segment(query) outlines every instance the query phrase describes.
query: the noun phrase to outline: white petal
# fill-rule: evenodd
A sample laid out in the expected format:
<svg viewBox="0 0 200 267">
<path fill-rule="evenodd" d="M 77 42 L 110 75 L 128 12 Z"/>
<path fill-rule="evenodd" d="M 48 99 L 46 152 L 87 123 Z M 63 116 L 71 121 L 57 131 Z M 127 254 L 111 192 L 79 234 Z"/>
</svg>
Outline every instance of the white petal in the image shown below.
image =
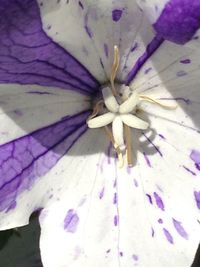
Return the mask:
<svg viewBox="0 0 200 267">
<path fill-rule="evenodd" d="M 115 114 L 114 114 L 110 112 L 109 112 L 107 113 L 106 113 L 102 115 L 96 117 L 92 119 L 89 119 L 87 122 L 89 128 L 97 128 L 105 126 L 111 123 L 115 117 Z"/>
<path fill-rule="evenodd" d="M 119 147 L 122 151 L 124 147 L 124 137 L 123 132 L 124 134 L 123 127 L 123 123 L 120 116 L 116 116 L 114 120 L 113 119 L 112 127 L 112 131 L 115 142 L 116 145 L 119 146 Z"/>
<path fill-rule="evenodd" d="M 133 92 L 129 98 L 123 103 L 120 105 L 119 109 L 119 113 L 129 113 L 133 111 L 137 104 L 138 104 L 139 100 L 138 94 L 134 91 Z"/>
<path fill-rule="evenodd" d="M 144 130 L 148 128 L 149 126 L 149 124 L 143 120 L 139 118 L 134 115 L 130 114 L 124 114 L 120 116 L 122 121 L 124 122 L 122 123 L 124 123 L 130 127 L 138 129 L 142 129 Z"/>
<path fill-rule="evenodd" d="M 95 265 L 97 261 L 99 265 L 111 267 L 116 266 L 119 261 L 121 266 L 131 266 L 135 264 L 142 267 L 151 266 L 175 267 L 180 266 L 186 267 L 191 266 L 195 252 L 198 246 L 200 230 L 198 221 L 199 211 L 194 200 L 193 187 L 199 188 L 197 179 L 181 168 L 179 163 L 183 161 L 186 165 L 191 161 L 183 154 L 179 154 L 178 162 L 173 160 L 173 172 L 171 167 L 171 155 L 174 151 L 172 147 L 162 142 L 163 149 L 168 148 L 167 156 L 164 152 L 163 159 L 155 149 L 154 156 L 145 143 L 135 142 L 135 148 L 140 148 L 151 163 L 151 168 L 146 162 L 143 153 L 138 153 L 137 164 L 133 169 L 118 169 L 114 155 L 109 148 L 108 156 L 102 154 L 96 155 L 90 155 L 95 148 L 106 149 L 102 139 L 98 138 L 102 132 L 96 132 L 96 137 L 92 130 L 70 152 L 77 157 L 63 159 L 58 172 L 59 181 L 66 181 L 66 177 L 71 177 L 71 172 L 68 167 L 69 163 L 73 170 L 73 179 L 69 179 L 68 193 L 61 188 L 59 200 L 42 211 L 40 218 L 41 229 L 41 253 L 44 267 L 64 266 L 68 264 L 73 267 L 86 266 L 91 267 Z M 88 152 L 88 156 L 81 160 L 81 152 L 84 146 Z M 134 133 L 134 138 L 138 141 L 138 136 Z M 161 139 L 157 136 L 156 143 Z M 166 258 L 166 254 L 171 256 Z M 188 212 L 185 212 L 186 207 Z"/>
<path fill-rule="evenodd" d="M 119 106 L 118 102 L 117 102 L 115 97 L 114 97 L 112 92 L 110 88 L 108 87 L 106 87 L 102 89 L 102 92 L 105 104 L 108 110 L 114 113 L 116 113 L 118 111 L 119 107 Z"/>
<path fill-rule="evenodd" d="M 1 127 L 0 138 L 0 144 L 3 144 L 25 135 L 38 129 L 44 127 L 61 120 L 64 117 L 89 109 L 90 107 L 89 97 L 84 96 L 76 92 L 69 91 L 56 88 L 43 87 L 35 85 L 20 85 L 14 84 L 8 85 L 2 84 L 0 87 L 0 123 Z"/>
<path fill-rule="evenodd" d="M 111 72 L 111 68 L 113 61 L 114 46 L 117 45 L 120 49 L 121 60 L 117 78 L 121 82 L 129 72 L 138 58 L 146 50 L 146 46 L 151 42 L 154 37 L 153 29 L 151 25 L 139 8 L 135 0 L 116 1 L 96 0 L 74 1 L 65 2 L 65 1 L 44 0 L 43 4 L 40 8 L 43 27 L 47 34 L 74 56 L 83 63 L 98 80 L 104 82 L 110 79 Z"/>
</svg>

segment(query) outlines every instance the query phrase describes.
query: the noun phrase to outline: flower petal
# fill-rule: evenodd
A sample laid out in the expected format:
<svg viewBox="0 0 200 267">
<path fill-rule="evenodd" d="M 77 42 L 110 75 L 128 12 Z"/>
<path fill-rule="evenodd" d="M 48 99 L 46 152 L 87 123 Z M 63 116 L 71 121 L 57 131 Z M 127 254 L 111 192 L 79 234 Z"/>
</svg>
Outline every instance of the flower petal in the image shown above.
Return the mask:
<svg viewBox="0 0 200 267">
<path fill-rule="evenodd" d="M 197 30 L 198 31 L 200 27 L 200 4 L 199 0 L 193 0 L 192 2 L 189 0 L 168 0 L 160 1 L 156 0 L 150 1 L 146 1 L 138 0 L 140 5 L 146 12 L 150 18 L 157 33 L 167 40 L 180 44 L 184 44 L 189 41 L 195 36 L 198 36 Z"/>
<path fill-rule="evenodd" d="M 93 93 L 99 85 L 92 75 L 72 56 L 60 46 L 47 36 L 45 32 L 43 31 L 39 7 L 36 0 L 22 0 L 16 1 L 14 0 L 8 1 L 0 0 L 0 33 L 1 37 L 0 44 L 0 83 L 39 84 L 37 85 L 59 87 L 63 89 L 69 89 L 78 91 L 85 94 Z"/>
<path fill-rule="evenodd" d="M 117 81 L 123 81 L 126 76 L 129 72 L 138 58 L 142 55 L 149 43 L 151 43 L 155 36 L 152 26 L 141 11 L 135 0 L 115 1 L 95 0 L 73 1 L 62 1 L 44 0 L 40 6 L 43 28 L 49 36 L 82 62 L 98 80 L 104 83 L 110 80 L 113 58 L 114 48 L 115 44 L 119 47 L 121 60 L 117 76 Z"/>
<path fill-rule="evenodd" d="M 37 193 L 38 198 L 36 198 L 33 191 L 34 185 L 39 183 L 42 178 L 60 159 L 70 148 L 74 143 L 87 129 L 86 120 L 89 115 L 88 109 L 90 106 L 89 98 L 73 91 L 67 91 L 57 88 L 46 88 L 38 86 L 0 85 L 0 96 L 1 100 L 0 121 L 1 125 L 0 140 L 0 203 L 1 219 L 0 228 L 9 228 L 27 223 L 31 213 L 41 205 L 41 201 L 44 197 L 41 188 Z M 18 203 L 19 198 L 26 199 L 26 201 Z M 46 189 L 48 187 L 46 182 Z M 38 179 L 37 183 L 34 182 Z"/>
<path fill-rule="evenodd" d="M 157 117 L 161 117 L 171 121 L 197 129 L 198 129 L 200 124 L 198 116 L 199 112 L 200 93 L 199 89 L 200 85 L 200 79 L 199 81 L 200 72 L 199 63 L 200 51 L 191 49 L 186 47 L 181 47 L 178 45 L 165 41 L 162 45 L 140 69 L 131 86 L 135 90 L 138 92 L 163 102 L 169 105 L 175 106 L 177 103 L 179 108 L 173 110 L 169 110 L 156 106 L 158 105 L 143 103 L 141 107 L 149 114 L 153 113 Z"/>
<path fill-rule="evenodd" d="M 72 115 L 88 109 L 90 108 L 90 101 L 89 97 L 84 96 L 78 93 L 58 88 L 36 86 L 32 85 L 21 85 L 13 84 L 7 85 L 7 84 L 0 85 L 0 123 L 1 127 L 0 136 L 0 145 L 21 137 L 41 128 L 59 121 L 68 115 Z"/>
<path fill-rule="evenodd" d="M 87 112 L 83 112 L 73 116 L 69 116 L 54 124 L 38 130 L 30 134 L 0 146 L 0 174 L 1 178 L 0 185 L 0 211 L 2 212 L 0 226 L 2 228 L 10 228 L 17 225 L 21 225 L 27 223 L 30 215 L 34 209 L 38 208 L 49 196 L 44 197 L 44 187 L 47 191 L 51 189 L 51 184 L 43 184 L 46 179 L 43 179 L 35 185 L 35 180 L 39 177 L 45 176 L 45 174 L 49 172 L 76 141 L 86 130 L 86 119 L 90 113 Z M 35 198 L 35 193 L 37 194 L 37 198 Z"/>
<path fill-rule="evenodd" d="M 152 266 L 174 267 L 179 266 L 187 267 L 191 265 L 196 250 L 198 246 L 200 230 L 198 221 L 199 213 L 193 192 L 194 187 L 198 191 L 198 178 L 181 168 L 180 164 L 192 164 L 187 156 L 183 153 L 177 154 L 177 160 L 170 160 L 175 152 L 174 148 L 163 142 L 163 148 L 168 149 L 167 156 L 164 152 L 163 157 L 144 143 L 137 143 L 138 133 L 134 132 L 134 144 L 142 153 L 138 153 L 137 158 L 138 165 L 131 169 L 119 169 L 116 165 L 115 152 L 109 147 L 105 148 L 104 137 L 100 138 L 101 132 L 88 131 L 84 137 L 71 150 L 72 154 L 81 153 L 77 159 L 64 157 L 58 164 L 60 164 L 58 176 L 60 181 L 66 177 L 71 177 L 72 172 L 74 179 L 70 179 L 70 186 L 67 191 L 62 188 L 58 201 L 44 209 L 40 215 L 41 235 L 41 253 L 44 267 L 77 266 L 94 266 L 98 260 L 98 266 L 132 266 L 136 264 L 141 267 Z M 106 154 L 90 155 L 95 148 L 105 150 Z M 88 156 L 81 161 L 83 149 L 88 151 Z M 67 168 L 70 162 L 71 170 Z"/>
</svg>

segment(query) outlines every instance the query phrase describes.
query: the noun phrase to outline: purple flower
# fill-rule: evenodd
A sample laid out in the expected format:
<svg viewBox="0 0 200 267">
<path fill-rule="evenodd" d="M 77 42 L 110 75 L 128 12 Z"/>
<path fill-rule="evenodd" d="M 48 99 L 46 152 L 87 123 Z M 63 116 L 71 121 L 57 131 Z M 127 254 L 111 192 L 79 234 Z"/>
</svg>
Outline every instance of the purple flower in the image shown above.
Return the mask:
<svg viewBox="0 0 200 267">
<path fill-rule="evenodd" d="M 161 0 L 142 1 L 128 0 L 122 1 L 82 0 L 0 0 L 0 204 L 0 226 L 2 230 L 27 224 L 32 211 L 40 209 L 41 240 L 40 244 L 43 267 L 88 266 L 138 266 L 187 267 L 191 265 L 199 242 L 200 231 L 199 222 L 199 172 L 197 158 L 200 154 L 199 129 L 200 74 L 199 57 L 200 0 Z M 190 156 L 195 150 L 195 158 Z"/>
</svg>

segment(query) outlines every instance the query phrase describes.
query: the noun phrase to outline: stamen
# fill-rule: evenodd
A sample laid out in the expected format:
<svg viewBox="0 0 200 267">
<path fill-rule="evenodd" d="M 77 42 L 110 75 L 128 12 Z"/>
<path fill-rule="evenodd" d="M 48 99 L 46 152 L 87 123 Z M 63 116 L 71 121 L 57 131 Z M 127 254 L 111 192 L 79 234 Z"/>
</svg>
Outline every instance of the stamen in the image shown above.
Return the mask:
<svg viewBox="0 0 200 267">
<path fill-rule="evenodd" d="M 139 97 L 137 93 L 135 92 L 133 92 L 131 96 L 123 103 L 121 104 L 119 108 L 119 112 L 120 114 L 124 113 L 128 113 L 132 112 L 138 103 L 139 101 Z"/>
<path fill-rule="evenodd" d="M 148 123 L 143 120 L 139 118 L 134 115 L 130 114 L 122 114 L 121 116 L 120 114 L 121 120 L 122 120 L 124 124 L 128 125 L 130 127 L 138 129 L 145 130 L 149 127 L 149 123 Z"/>
<path fill-rule="evenodd" d="M 124 126 L 124 132 L 126 144 L 126 154 L 128 166 L 131 167 L 133 166 L 133 158 L 132 145 L 132 141 L 131 130 L 129 126 L 125 125 Z"/>
<path fill-rule="evenodd" d="M 117 46 L 115 44 L 114 49 L 114 58 L 112 66 L 111 74 L 111 78 L 110 79 L 112 91 L 114 96 L 117 96 L 118 95 L 114 84 L 115 79 L 117 71 L 119 66 L 120 60 L 119 50 Z"/>
<path fill-rule="evenodd" d="M 108 87 L 106 87 L 102 89 L 103 99 L 104 97 L 104 102 L 108 110 L 114 113 L 118 112 L 119 108 L 119 104 L 117 103 L 116 99 L 113 95 L 111 89 Z"/>
<path fill-rule="evenodd" d="M 89 128 L 97 128 L 105 126 L 109 124 L 114 120 L 115 116 L 116 115 L 110 112 L 109 112 L 107 113 L 106 113 L 97 117 L 93 118 L 94 119 L 89 119 L 87 122 Z"/>
<path fill-rule="evenodd" d="M 175 105 L 168 105 L 164 104 L 159 101 L 147 96 L 143 95 L 139 95 L 139 98 L 142 100 L 156 104 L 160 105 L 162 107 L 167 109 L 171 109 L 173 110 L 177 108 L 179 106 Z"/>
<path fill-rule="evenodd" d="M 124 142 L 123 125 L 123 123 L 120 117 L 121 116 L 116 116 L 112 123 L 112 130 L 113 136 L 115 143 L 119 148 L 121 151 L 125 149 Z"/>
<path fill-rule="evenodd" d="M 115 149 L 118 156 L 119 166 L 119 168 L 122 168 L 124 165 L 124 161 L 122 153 L 118 146 L 115 144 L 115 142 L 112 132 L 110 131 L 108 126 L 105 126 L 104 128 L 106 133 L 113 145 L 113 146 Z"/>
</svg>

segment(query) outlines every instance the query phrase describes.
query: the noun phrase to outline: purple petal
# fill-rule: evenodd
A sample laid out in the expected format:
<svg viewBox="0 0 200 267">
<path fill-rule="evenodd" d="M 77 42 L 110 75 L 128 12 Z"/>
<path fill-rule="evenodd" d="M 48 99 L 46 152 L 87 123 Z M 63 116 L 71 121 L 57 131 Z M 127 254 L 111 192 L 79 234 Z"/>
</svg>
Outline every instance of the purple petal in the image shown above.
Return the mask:
<svg viewBox="0 0 200 267">
<path fill-rule="evenodd" d="M 166 5 L 162 13 L 157 21 L 154 25 L 155 30 L 164 38 L 179 44 L 183 44 L 191 40 L 196 32 L 200 27 L 200 0 L 170 0 Z"/>
<path fill-rule="evenodd" d="M 59 122 L 38 130 L 30 134 L 0 146 L 0 211 L 7 209 L 9 209 L 16 199 L 18 194 L 31 187 L 38 176 L 39 177 L 45 175 L 59 160 L 72 146 L 82 134 L 86 131 L 87 127 L 85 123 L 89 113 L 87 112 L 83 112 L 73 116 L 69 116 Z"/>
<path fill-rule="evenodd" d="M 69 89 L 78 91 L 87 94 L 93 93 L 97 89 L 99 85 L 97 81 L 88 71 L 85 67 L 66 51 L 45 34 L 42 28 L 42 24 L 39 10 L 37 2 L 34 0 L 0 0 L 0 75 L 0 83 L 38 84 L 38 85 L 59 87 L 63 89 Z"/>
</svg>

